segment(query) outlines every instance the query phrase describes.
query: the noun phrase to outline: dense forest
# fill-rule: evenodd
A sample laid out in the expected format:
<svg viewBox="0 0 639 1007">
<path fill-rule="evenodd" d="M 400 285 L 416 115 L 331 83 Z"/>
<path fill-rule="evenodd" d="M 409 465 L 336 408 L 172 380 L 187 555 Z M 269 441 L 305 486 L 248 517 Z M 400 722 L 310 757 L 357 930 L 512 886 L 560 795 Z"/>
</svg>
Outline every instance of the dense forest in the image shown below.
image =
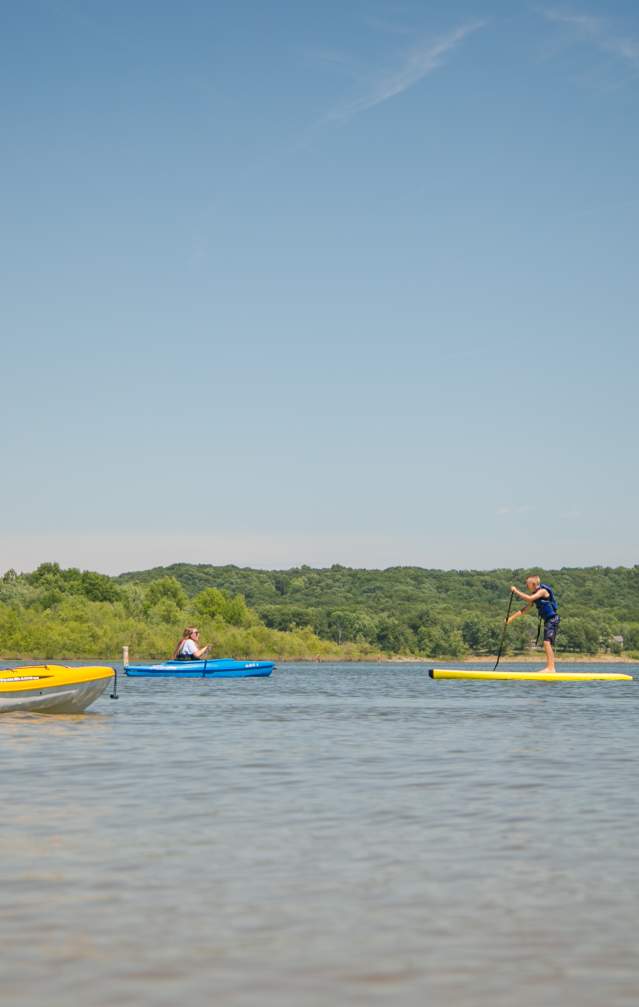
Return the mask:
<svg viewBox="0 0 639 1007">
<path fill-rule="evenodd" d="M 117 582 L 147 584 L 160 577 L 174 577 L 190 595 L 211 588 L 242 595 L 268 628 L 289 631 L 309 626 L 319 638 L 340 644 L 346 641 L 367 643 L 381 652 L 434 657 L 494 654 L 499 645 L 511 583 L 525 589 L 525 576 L 535 571 L 552 584 L 559 598 L 562 623 L 557 652 L 579 654 L 639 652 L 639 568 L 566 568 L 552 571 L 512 569 L 486 571 L 432 570 L 415 567 L 398 567 L 381 570 L 354 569 L 336 565 L 326 570 L 303 567 L 284 571 L 269 571 L 227 566 L 177 564 L 169 567 L 122 575 Z M 507 652 L 521 654 L 533 647 L 538 629 L 533 613 L 508 627 Z"/>
<path fill-rule="evenodd" d="M 31 573 L 6 572 L 0 580 L 0 655 L 45 658 L 79 657 L 118 658 L 125 643 L 137 659 L 169 656 L 183 626 L 198 622 L 204 642 L 212 641 L 215 656 L 291 659 L 359 659 L 392 656 L 446 658 L 494 654 L 499 645 L 511 582 L 524 587 L 525 570 L 447 571 L 405 567 L 363 571 L 335 565 L 328 569 L 299 568 L 283 571 L 181 564 L 111 577 L 95 572 L 61 568 L 55 563 L 44 563 Z M 577 568 L 538 572 L 556 589 L 562 621 L 557 650 L 560 657 L 601 653 L 639 657 L 639 566 L 628 568 Z M 534 614 L 508 627 L 506 654 L 526 655 L 534 649 L 537 627 Z"/>
<path fill-rule="evenodd" d="M 372 656 L 374 649 L 368 644 L 352 643 L 339 648 L 332 641 L 320 639 L 307 627 L 290 632 L 268 627 L 254 610 L 248 607 L 243 596 L 211 587 L 189 595 L 175 577 L 162 575 L 143 582 L 123 583 L 102 574 L 72 568 L 64 570 L 55 563 L 45 563 L 32 573 L 18 574 L 9 569 L 0 580 L 0 656 L 7 658 L 24 657 L 46 659 L 78 658 L 119 659 L 124 644 L 129 645 L 131 658 L 163 659 L 171 655 L 185 625 L 199 625 L 202 643 L 212 643 L 211 656 L 230 656 L 238 658 L 272 657 L 279 659 L 323 659 L 339 652 L 347 661 Z"/>
</svg>

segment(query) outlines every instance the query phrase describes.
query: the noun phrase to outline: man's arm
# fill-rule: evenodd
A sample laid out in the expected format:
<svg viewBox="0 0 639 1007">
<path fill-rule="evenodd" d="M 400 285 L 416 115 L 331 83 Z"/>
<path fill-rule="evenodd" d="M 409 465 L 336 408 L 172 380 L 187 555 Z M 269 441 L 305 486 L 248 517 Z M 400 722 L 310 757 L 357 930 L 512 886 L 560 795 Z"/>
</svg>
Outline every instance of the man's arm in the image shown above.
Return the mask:
<svg viewBox="0 0 639 1007">
<path fill-rule="evenodd" d="M 548 591 L 543 588 L 538 589 L 534 594 L 530 595 L 523 592 L 513 585 L 510 590 L 521 599 L 529 603 L 528 607 L 540 598 L 546 598 L 550 597 Z"/>
<path fill-rule="evenodd" d="M 514 620 L 519 617 L 523 615 L 531 608 L 532 602 L 525 606 L 521 609 L 512 614 L 507 620 L 507 624 L 510 624 Z"/>
</svg>

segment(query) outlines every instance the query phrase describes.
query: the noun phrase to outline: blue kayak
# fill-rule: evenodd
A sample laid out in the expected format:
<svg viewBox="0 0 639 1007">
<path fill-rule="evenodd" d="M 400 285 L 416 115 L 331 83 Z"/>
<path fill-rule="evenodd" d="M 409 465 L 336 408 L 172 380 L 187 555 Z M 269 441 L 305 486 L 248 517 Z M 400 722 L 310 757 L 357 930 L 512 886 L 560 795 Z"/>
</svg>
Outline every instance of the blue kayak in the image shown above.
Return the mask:
<svg viewBox="0 0 639 1007">
<path fill-rule="evenodd" d="M 201 661 L 195 660 L 170 660 L 161 664 L 149 665 L 142 664 L 125 666 L 125 675 L 132 677 L 162 677 L 185 678 L 226 678 L 263 677 L 271 675 L 275 666 L 273 662 L 263 661 L 238 661 L 231 659 Z"/>
</svg>

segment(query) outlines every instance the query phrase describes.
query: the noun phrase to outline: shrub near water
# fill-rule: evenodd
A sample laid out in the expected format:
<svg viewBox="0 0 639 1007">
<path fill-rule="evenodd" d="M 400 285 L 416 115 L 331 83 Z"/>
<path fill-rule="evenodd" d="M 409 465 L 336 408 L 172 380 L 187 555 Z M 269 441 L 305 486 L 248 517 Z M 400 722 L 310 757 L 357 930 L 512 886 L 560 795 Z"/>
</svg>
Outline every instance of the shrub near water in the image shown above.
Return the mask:
<svg viewBox="0 0 639 1007">
<path fill-rule="evenodd" d="M 119 659 L 125 642 L 129 647 L 132 660 L 165 659 L 171 655 L 185 625 L 198 623 L 203 642 L 212 642 L 211 655 L 250 659 L 266 658 L 312 659 L 336 654 L 335 644 L 318 638 L 307 626 L 289 633 L 267 628 L 257 614 L 247 606 L 244 598 L 218 589 L 205 589 L 190 599 L 176 578 L 168 576 L 159 578 L 147 585 L 116 585 L 110 578 L 77 570 L 61 570 L 57 564 L 46 563 L 30 575 L 5 574 L 0 583 L 0 653 L 7 656 L 43 659 L 81 658 L 107 660 Z M 374 653 L 371 647 L 361 647 L 351 656 L 362 658 Z"/>
</svg>

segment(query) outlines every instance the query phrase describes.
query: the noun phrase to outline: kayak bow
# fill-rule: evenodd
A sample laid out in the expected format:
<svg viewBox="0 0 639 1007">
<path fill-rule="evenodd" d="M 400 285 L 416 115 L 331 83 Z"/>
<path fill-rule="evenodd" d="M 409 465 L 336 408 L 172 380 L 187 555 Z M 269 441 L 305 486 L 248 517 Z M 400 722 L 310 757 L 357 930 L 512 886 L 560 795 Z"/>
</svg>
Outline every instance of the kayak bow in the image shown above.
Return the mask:
<svg viewBox="0 0 639 1007">
<path fill-rule="evenodd" d="M 114 674 L 114 668 L 99 666 L 71 667 L 53 665 L 0 669 L 0 712 L 22 711 L 61 714 L 82 712 L 101 695 Z"/>
</svg>

